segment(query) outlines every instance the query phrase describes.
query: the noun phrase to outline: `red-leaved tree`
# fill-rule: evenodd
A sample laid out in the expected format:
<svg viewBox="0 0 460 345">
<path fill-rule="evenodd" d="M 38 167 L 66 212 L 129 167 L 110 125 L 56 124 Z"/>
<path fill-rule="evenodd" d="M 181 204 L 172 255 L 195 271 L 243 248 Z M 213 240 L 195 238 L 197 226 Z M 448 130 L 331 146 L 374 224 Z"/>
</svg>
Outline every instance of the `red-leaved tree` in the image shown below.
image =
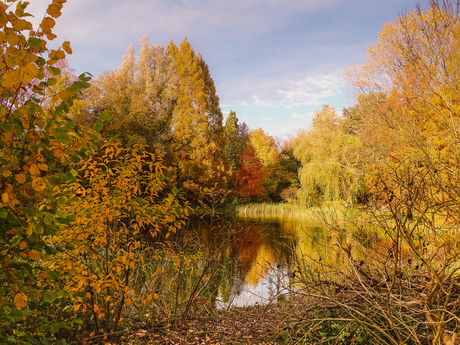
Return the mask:
<svg viewBox="0 0 460 345">
<path fill-rule="evenodd" d="M 248 196 L 260 196 L 265 195 L 266 191 L 261 185 L 264 181 L 264 177 L 266 173 L 263 172 L 262 167 L 260 160 L 256 155 L 255 149 L 250 145 L 248 145 L 241 155 L 241 168 L 234 172 L 237 180 L 237 190 L 242 193 Z"/>
</svg>

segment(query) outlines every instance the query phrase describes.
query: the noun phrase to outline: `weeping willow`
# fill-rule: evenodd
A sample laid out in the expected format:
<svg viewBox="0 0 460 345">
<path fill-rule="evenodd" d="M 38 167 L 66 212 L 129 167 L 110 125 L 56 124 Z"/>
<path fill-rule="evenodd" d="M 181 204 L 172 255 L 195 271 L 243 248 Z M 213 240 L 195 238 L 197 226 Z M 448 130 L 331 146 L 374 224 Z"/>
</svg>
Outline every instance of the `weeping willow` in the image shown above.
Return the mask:
<svg viewBox="0 0 460 345">
<path fill-rule="evenodd" d="M 342 124 L 342 119 L 336 112 L 335 108 L 325 105 L 322 109 L 316 112 L 311 129 L 300 132 L 298 136 L 294 141 L 294 155 L 300 160 L 302 165 L 299 171 L 299 178 L 301 185 L 298 195 L 299 201 L 311 205 L 321 201 L 346 200 L 352 202 L 357 194 L 362 191 L 363 187 L 359 166 L 358 154 L 360 145 L 359 139 L 353 134 L 347 134 Z"/>
</svg>

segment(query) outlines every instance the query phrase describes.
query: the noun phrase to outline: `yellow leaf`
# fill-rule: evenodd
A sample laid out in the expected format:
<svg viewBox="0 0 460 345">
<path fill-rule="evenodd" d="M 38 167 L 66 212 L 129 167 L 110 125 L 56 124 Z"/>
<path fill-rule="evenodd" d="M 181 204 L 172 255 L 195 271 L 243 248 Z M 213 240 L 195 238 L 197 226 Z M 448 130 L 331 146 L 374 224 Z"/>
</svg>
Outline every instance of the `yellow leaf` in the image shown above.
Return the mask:
<svg viewBox="0 0 460 345">
<path fill-rule="evenodd" d="M 21 249 L 25 249 L 27 247 L 27 243 L 25 241 L 21 241 L 19 244 L 19 246 Z"/>
<path fill-rule="evenodd" d="M 129 290 L 129 287 L 127 286 L 124 287 L 124 291 L 126 294 Z"/>
<path fill-rule="evenodd" d="M 48 169 L 48 165 L 44 163 L 39 163 L 38 165 L 39 169 L 43 171 L 47 171 Z"/>
<path fill-rule="evenodd" d="M 59 158 L 63 156 L 64 155 L 64 151 L 62 149 L 58 148 L 57 148 L 53 150 L 53 153 L 56 158 Z"/>
<path fill-rule="evenodd" d="M 74 305 L 73 308 L 73 309 L 75 312 L 79 310 L 80 306 L 80 304 L 76 304 L 78 305 Z"/>
<path fill-rule="evenodd" d="M 49 5 L 46 12 L 51 16 L 54 18 L 59 18 L 57 17 L 61 16 L 61 9 L 57 4 L 53 3 Z"/>
<path fill-rule="evenodd" d="M 155 294 L 152 296 L 156 299 L 158 299 L 159 298 L 157 294 Z"/>
<path fill-rule="evenodd" d="M 131 299 L 128 298 L 126 301 L 126 305 L 131 306 L 132 302 Z"/>
<path fill-rule="evenodd" d="M 34 228 L 32 223 L 29 223 L 28 227 L 27 228 L 27 235 L 30 236 L 32 235 Z"/>
<path fill-rule="evenodd" d="M 62 47 L 65 51 L 66 52 L 69 54 L 72 54 L 72 50 L 70 46 L 70 42 L 69 41 L 65 41 L 62 46 Z"/>
<path fill-rule="evenodd" d="M 24 308 L 27 304 L 27 296 L 23 293 L 19 293 L 15 295 L 14 302 L 15 306 L 20 309 Z"/>
<path fill-rule="evenodd" d="M 107 303 L 111 298 L 111 296 L 107 296 L 105 300 Z"/>
<path fill-rule="evenodd" d="M 40 173 L 40 171 L 36 164 L 32 164 L 29 169 L 30 174 L 33 175 L 39 175 Z"/>
<path fill-rule="evenodd" d="M 29 256 L 31 260 L 36 261 L 40 260 L 41 256 L 40 258 L 40 254 L 39 252 L 35 250 L 31 250 L 29 253 Z"/>
<path fill-rule="evenodd" d="M 32 182 L 32 188 L 35 190 L 39 192 L 43 191 L 46 187 L 46 185 L 43 179 L 39 177 L 35 178 L 34 178 Z"/>
<path fill-rule="evenodd" d="M 47 34 L 51 34 L 51 28 L 53 28 L 56 22 L 50 17 L 45 17 L 42 22 L 41 21 L 40 27 L 46 35 Z"/>
<path fill-rule="evenodd" d="M 57 58 L 61 60 L 64 59 L 65 59 L 66 56 L 65 55 L 64 51 L 60 50 L 58 50 L 56 56 L 57 54 Z"/>
<path fill-rule="evenodd" d="M 7 73 L 6 73 L 2 76 L 1 83 L 2 86 L 6 88 L 8 88 L 14 86 L 17 81 L 17 74 L 13 72 L 15 71 L 11 71 Z"/>
<path fill-rule="evenodd" d="M 1 199 L 3 203 L 7 203 L 9 199 L 9 197 L 8 193 L 3 193 L 1 197 Z"/>
<path fill-rule="evenodd" d="M 29 129 L 29 117 L 26 115 L 25 115 L 21 117 L 21 121 L 23 126 L 25 129 Z"/>
<path fill-rule="evenodd" d="M 11 171 L 7 170 L 4 170 L 6 171 L 2 171 L 4 172 L 2 173 L 4 177 L 8 177 L 12 174 Z"/>
<path fill-rule="evenodd" d="M 26 176 L 24 174 L 20 173 L 18 174 L 16 174 L 15 177 L 16 181 L 21 184 L 25 183 L 26 179 Z"/>
</svg>

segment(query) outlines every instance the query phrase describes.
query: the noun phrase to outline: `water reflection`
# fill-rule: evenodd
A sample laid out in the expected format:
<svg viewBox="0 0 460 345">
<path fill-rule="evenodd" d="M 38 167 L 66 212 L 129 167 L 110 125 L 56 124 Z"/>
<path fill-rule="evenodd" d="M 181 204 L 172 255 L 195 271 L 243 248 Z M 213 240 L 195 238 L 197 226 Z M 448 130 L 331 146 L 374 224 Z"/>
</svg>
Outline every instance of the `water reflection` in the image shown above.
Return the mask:
<svg viewBox="0 0 460 345">
<path fill-rule="evenodd" d="M 292 218 L 251 218 L 234 217 L 220 220 L 211 219 L 194 219 L 191 224 L 208 252 L 218 248 L 224 272 L 216 298 L 216 308 L 225 308 L 231 306 L 244 306 L 274 302 L 281 296 L 290 293 L 292 277 L 299 268 L 294 267 L 294 255 L 311 257 L 314 261 L 320 259 L 332 265 L 339 263 L 340 256 L 327 245 L 330 240 L 326 230 L 318 222 Z"/>
</svg>

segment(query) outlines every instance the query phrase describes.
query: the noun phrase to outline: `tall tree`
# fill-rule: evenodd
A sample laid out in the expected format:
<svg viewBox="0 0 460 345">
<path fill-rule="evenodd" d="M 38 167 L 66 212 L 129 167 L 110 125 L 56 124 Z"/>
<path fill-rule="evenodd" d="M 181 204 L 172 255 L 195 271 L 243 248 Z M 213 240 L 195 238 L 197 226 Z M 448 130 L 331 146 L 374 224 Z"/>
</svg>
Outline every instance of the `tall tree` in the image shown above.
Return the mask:
<svg viewBox="0 0 460 345">
<path fill-rule="evenodd" d="M 239 135 L 239 130 L 238 119 L 235 111 L 230 111 L 229 115 L 227 118 L 224 129 L 225 133 L 226 142 L 225 147 L 225 153 L 233 171 L 237 170 L 240 158 L 242 153 L 237 146 Z"/>
<path fill-rule="evenodd" d="M 251 144 L 254 148 L 258 157 L 263 165 L 267 166 L 271 164 L 275 164 L 278 159 L 279 154 L 276 148 L 275 141 L 273 137 L 264 132 L 263 128 L 258 128 L 258 129 L 251 131 L 249 135 Z"/>
<path fill-rule="evenodd" d="M 264 181 L 264 177 L 265 173 L 262 169 L 262 165 L 259 158 L 257 156 L 255 150 L 252 145 L 248 145 L 242 154 L 241 159 L 241 168 L 236 171 L 235 175 L 237 179 L 237 190 L 245 196 L 252 198 L 265 195 L 266 191 L 262 185 Z"/>
<path fill-rule="evenodd" d="M 224 129 L 225 133 L 226 142 L 225 147 L 225 153 L 233 171 L 238 170 L 241 166 L 240 162 L 242 153 L 246 148 L 249 143 L 249 129 L 246 123 L 238 123 L 238 119 L 235 111 L 230 111 L 229 115 L 226 121 Z"/>
<path fill-rule="evenodd" d="M 361 188 L 359 171 L 353 156 L 360 144 L 359 140 L 353 135 L 347 135 L 341 125 L 342 119 L 336 112 L 335 108 L 325 105 L 320 111 L 316 111 L 311 129 L 300 133 L 293 142 L 295 155 L 302 165 L 299 171 L 299 176 L 301 187 L 299 195 L 302 201 L 310 204 L 318 200 L 332 200 L 345 199 L 352 200 L 355 192 Z"/>
<path fill-rule="evenodd" d="M 141 46 L 140 55 L 137 59 L 132 44 L 123 58 L 120 67 L 113 71 L 106 71 L 95 80 L 90 91 L 90 97 L 91 103 L 89 116 L 95 121 L 102 112 L 106 111 L 111 114 L 111 119 L 105 126 L 102 133 L 105 137 L 119 136 L 125 143 L 132 134 L 138 134 L 145 139 L 151 150 L 159 150 L 164 154 L 168 153 L 167 143 L 171 136 L 170 124 L 173 108 L 175 103 L 174 94 L 175 86 L 173 82 L 173 76 L 170 72 L 171 64 L 171 59 L 167 57 L 165 48 L 159 45 L 149 46 L 148 38 L 144 37 L 140 42 Z"/>
<path fill-rule="evenodd" d="M 226 186 L 229 172 L 229 165 L 224 152 L 225 142 L 223 124 L 222 126 L 223 116 L 219 106 L 219 100 L 216 93 L 213 81 L 210 76 L 208 68 L 201 55 L 196 55 L 186 38 L 181 44 L 179 49 L 172 41 L 168 46 L 167 54 L 174 58 L 177 92 L 177 104 L 173 112 L 172 122 L 173 134 L 173 150 L 178 153 L 177 158 L 179 170 L 177 179 L 190 189 L 215 186 L 220 188 Z"/>
</svg>

